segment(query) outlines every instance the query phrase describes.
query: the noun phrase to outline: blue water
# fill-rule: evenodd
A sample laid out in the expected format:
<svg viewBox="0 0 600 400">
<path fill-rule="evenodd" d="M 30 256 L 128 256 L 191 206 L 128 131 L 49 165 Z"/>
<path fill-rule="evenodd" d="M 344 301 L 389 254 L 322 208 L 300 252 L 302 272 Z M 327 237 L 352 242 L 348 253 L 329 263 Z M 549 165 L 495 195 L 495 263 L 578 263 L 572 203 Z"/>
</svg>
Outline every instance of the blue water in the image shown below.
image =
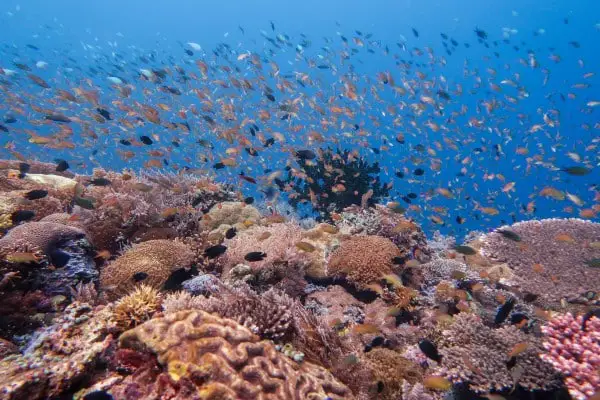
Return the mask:
<svg viewBox="0 0 600 400">
<path fill-rule="evenodd" d="M 149 158 L 147 150 L 166 150 L 167 169 L 187 166 L 206 170 L 220 180 L 240 184 L 246 194 L 260 197 L 260 188 L 237 179 L 240 170 L 253 177 L 264 176 L 264 169 L 282 169 L 290 159 L 290 149 L 317 148 L 319 143 L 307 143 L 306 133 L 315 129 L 326 138 L 325 146 L 336 140 L 341 147 L 360 149 L 360 154 L 383 167 L 382 180 L 395 182 L 389 200 L 399 200 L 409 192 L 419 195 L 408 214 L 421 222 L 429 235 L 436 229 L 459 236 L 473 229 L 488 230 L 504 223 L 532 218 L 577 216 L 581 210 L 594 207 L 594 184 L 598 183 L 598 150 L 600 106 L 586 106 L 589 101 L 600 101 L 599 78 L 600 3 L 593 1 L 376 1 L 230 2 L 109 0 L 104 2 L 3 0 L 0 10 L 0 68 L 18 71 L 14 77 L 4 77 L 0 114 L 12 113 L 9 93 L 26 100 L 17 107 L 24 110 L 8 133 L 0 132 L 1 158 L 14 158 L 5 147 L 10 142 L 21 155 L 46 161 L 61 158 L 68 160 L 75 172 L 88 173 L 96 166 L 140 169 Z M 117 99 L 128 105 L 166 103 L 172 111 L 161 111 L 161 121 L 182 122 L 176 111 L 202 102 L 191 90 L 206 90 L 218 111 L 217 99 L 235 104 L 238 125 L 245 117 L 256 119 L 258 109 L 275 109 L 258 89 L 243 96 L 238 90 L 220 88 L 216 80 L 230 77 L 223 69 L 210 71 L 208 80 L 175 81 L 177 64 L 189 74 L 201 75 L 195 63 L 199 58 L 211 66 L 240 67 L 232 76 L 254 80 L 259 76 L 274 90 L 277 101 L 303 99 L 298 117 L 286 122 L 275 117 L 259 126 L 266 137 L 280 131 L 287 140 L 264 151 L 256 139 L 246 135 L 260 151 L 259 157 L 251 157 L 242 149 L 236 167 L 215 171 L 211 166 L 223 157 L 226 148 L 236 146 L 217 139 L 214 131 L 199 117 L 187 113 L 192 132 L 188 134 L 149 123 L 132 129 L 123 127 L 117 119 L 126 117 L 113 103 Z M 60 150 L 29 143 L 26 128 L 43 135 L 57 132 L 57 124 L 30 124 L 44 115 L 31 109 L 31 103 L 81 118 L 99 137 L 94 140 L 80 136 L 83 123 L 72 123 L 74 149 Z M 100 103 L 112 112 L 114 120 L 102 125 L 93 120 L 94 108 L 89 103 L 71 104 L 56 101 L 56 89 L 71 90 L 76 87 L 100 90 Z M 284 93 L 276 89 L 269 61 L 277 62 L 281 74 L 308 73 L 314 84 Z M 403 81 L 420 83 L 415 97 L 395 95 L 390 87 L 377 83 L 377 73 L 390 71 L 398 87 Z M 347 126 L 322 130 L 320 120 L 333 121 L 327 100 L 355 111 Z M 433 83 L 431 94 L 443 108 L 442 115 L 427 103 L 421 115 L 411 118 L 410 104 L 419 104 L 424 93 L 424 80 Z M 577 196 L 585 203 L 581 207 L 568 200 L 560 201 L 537 196 L 546 185 Z M 140 68 L 168 68 L 172 74 L 161 84 L 140 80 Z M 118 140 L 156 134 L 161 140 L 149 147 L 122 146 Z M 344 75 L 358 77 L 354 83 L 362 99 L 357 102 L 342 98 Z M 116 76 L 136 87 L 130 99 L 122 99 L 107 77 Z M 13 63 L 24 63 L 52 86 L 46 90 L 32 83 Z M 258 71 L 236 57 L 248 51 L 261 55 L 262 71 Z M 556 169 L 570 165 L 586 166 L 593 171 L 587 176 L 570 176 Z M 446 54 L 441 33 L 459 42 L 451 55 Z M 176 97 L 156 90 L 162 85 L 175 86 L 185 93 Z M 519 91 L 501 80 L 514 80 L 526 95 L 512 105 L 505 96 L 517 99 Z M 228 44 L 229 62 L 212 52 L 222 43 Z M 325 113 L 321 115 L 307 105 L 310 98 L 317 98 Z M 403 117 L 403 127 L 394 126 L 390 105 Z M 477 41 L 474 28 L 486 31 L 488 47 Z M 454 196 L 450 200 L 434 192 L 439 188 L 450 188 Z M 449 101 L 440 101 L 435 92 L 444 87 L 451 97 Z M 198 43 L 203 49 L 187 56 L 188 42 Z M 212 151 L 195 143 L 200 137 L 214 144 Z M 499 215 L 483 214 L 479 206 L 497 208 Z M 116 150 L 135 152 L 133 158 L 125 161 Z M 434 159 L 441 161 L 442 169 L 435 173 L 429 165 Z M 483 180 L 484 174 L 502 174 L 506 179 Z M 310 67 L 305 60 L 330 66 L 328 70 Z M 355 122 L 370 136 L 352 134 Z M 535 200 L 535 213 L 525 213 L 523 207 Z M 498 107 L 488 115 L 484 105 L 495 101 Z M 472 117 L 483 122 L 480 129 L 468 125 Z M 418 166 L 426 170 L 422 178 L 411 175 Z M 504 194 L 503 186 L 515 181 L 515 190 Z M 400 61 L 414 62 L 409 71 L 398 66 Z M 406 167 L 406 178 L 396 178 L 394 172 Z M 396 143 L 396 134 L 404 133 L 406 144 Z M 443 226 L 430 221 L 432 214 L 441 217 Z M 544 113 L 557 123 L 553 127 L 544 122 Z M 566 153 L 577 153 L 582 162 L 574 162 Z M 516 154 L 518 146 L 528 148 L 528 155 Z M 427 123 L 448 127 L 434 132 Z M 218 124 L 230 127 L 235 125 L 216 117 Z M 38 60 L 49 63 L 44 70 L 36 67 Z M 490 80 L 502 88 L 497 92 L 489 87 Z M 419 144 L 430 150 L 421 153 L 413 148 Z M 457 83 L 462 86 L 463 95 L 454 94 Z M 543 127 L 539 132 L 529 132 L 536 123 Z M 444 138 L 456 144 L 457 150 L 450 149 Z M 339 54 L 345 50 L 351 55 L 344 61 Z M 560 55 L 559 63 L 550 59 L 550 55 Z M 365 46 L 358 46 L 352 39 L 361 39 Z M 465 224 L 456 224 L 457 216 L 465 219 Z M 428 47 L 436 60 L 430 64 Z M 534 164 L 537 155 L 545 165 Z M 266 38 L 276 41 L 280 48 L 273 46 Z M 590 85 L 579 90 L 575 84 Z M 597 72 L 587 79 L 583 74 Z"/>
</svg>

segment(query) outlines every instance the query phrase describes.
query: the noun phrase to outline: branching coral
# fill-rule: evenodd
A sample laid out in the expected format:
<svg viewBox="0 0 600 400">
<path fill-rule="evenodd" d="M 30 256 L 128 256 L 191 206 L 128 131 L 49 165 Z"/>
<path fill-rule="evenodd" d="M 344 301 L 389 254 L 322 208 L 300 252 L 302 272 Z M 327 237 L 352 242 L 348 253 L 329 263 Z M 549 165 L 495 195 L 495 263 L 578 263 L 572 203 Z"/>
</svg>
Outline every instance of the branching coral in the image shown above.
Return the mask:
<svg viewBox="0 0 600 400">
<path fill-rule="evenodd" d="M 541 355 L 542 359 L 552 364 L 556 370 L 561 372 L 565 377 L 565 383 L 571 396 L 576 400 L 584 400 L 600 392 L 600 319 L 594 316 L 584 321 L 584 316 L 574 317 L 571 313 L 557 316 L 542 327 L 542 332 L 546 335 L 543 345 L 547 352 Z"/>
<path fill-rule="evenodd" d="M 481 238 L 482 244 L 481 252 L 495 262 L 506 263 L 514 272 L 516 281 L 522 290 L 539 295 L 547 303 L 558 306 L 562 299 L 579 298 L 581 294 L 600 288 L 600 269 L 590 267 L 586 262 L 600 257 L 600 249 L 586 245 L 591 242 L 600 241 L 600 224 L 577 219 L 545 219 L 547 220 L 522 222 L 501 229 L 511 230 L 520 236 L 521 241 L 513 241 L 498 232 L 489 233 Z"/>
<path fill-rule="evenodd" d="M 155 318 L 123 334 L 120 338 L 120 345 L 125 348 L 146 348 L 158 355 L 158 360 L 167 372 L 170 379 L 176 382 L 190 382 L 196 386 L 198 395 L 204 399 L 234 399 L 265 396 L 274 399 L 299 399 L 314 398 L 349 399 L 353 397 L 349 389 L 338 381 L 326 370 L 308 362 L 298 364 L 277 351 L 270 342 L 260 340 L 247 329 L 232 320 L 225 319 L 200 311 L 182 311 L 159 318 Z"/>
<path fill-rule="evenodd" d="M 162 295 L 153 287 L 142 284 L 134 289 L 131 293 L 121 298 L 114 306 L 113 317 L 119 327 L 123 329 L 128 329 L 136 326 L 150 319 L 160 308 L 162 299 Z"/>
<path fill-rule="evenodd" d="M 101 273 L 101 287 L 114 298 L 125 294 L 134 287 L 136 283 L 141 282 L 155 288 L 161 288 L 173 272 L 182 268 L 189 268 L 194 261 L 194 254 L 188 247 L 179 241 L 163 240 L 153 240 L 134 245 L 134 246 L 104 268 Z"/>
<path fill-rule="evenodd" d="M 50 327 L 41 332 L 23 354 L 10 356 L 0 361 L 0 397 L 7 400 L 55 398 L 62 394 L 73 384 L 87 375 L 110 345 L 115 326 L 111 319 L 112 312 L 107 308 L 100 310 L 94 310 L 87 304 L 74 303 L 67 307 L 59 319 Z"/>
<path fill-rule="evenodd" d="M 355 285 L 359 288 L 364 289 L 370 284 L 376 283 L 384 276 L 393 273 L 393 258 L 401 256 L 400 250 L 388 239 L 377 236 L 356 236 L 343 241 L 340 246 L 331 255 L 328 264 L 328 275 L 334 277 L 343 277 L 349 282 Z"/>
<path fill-rule="evenodd" d="M 281 182 L 281 189 L 287 184 L 295 189 L 297 196 L 290 196 L 290 203 L 295 207 L 304 202 L 312 202 L 314 208 L 319 214 L 321 219 L 330 219 L 331 212 L 338 212 L 351 205 L 373 206 L 380 199 L 388 195 L 390 188 L 382 183 L 379 176 L 380 168 L 377 162 L 370 164 L 355 151 L 344 150 L 327 148 L 320 151 L 319 157 L 315 160 L 308 160 L 300 156 L 298 162 L 301 168 L 300 170 L 294 169 L 290 170 L 285 180 Z"/>
<path fill-rule="evenodd" d="M 480 393 L 491 391 L 500 391 L 517 384 L 528 390 L 546 390 L 560 386 L 560 380 L 550 364 L 540 359 L 539 354 L 543 352 L 541 340 L 533 335 L 528 335 L 512 325 L 496 329 L 490 328 L 483 324 L 480 318 L 471 314 L 461 313 L 456 315 L 454 321 L 450 327 L 442 332 L 442 338 L 439 344 L 439 351 L 442 356 L 442 364 L 436 371 L 455 383 L 468 383 L 471 390 Z M 515 350 L 517 344 L 520 348 L 512 362 L 509 354 Z"/>
</svg>

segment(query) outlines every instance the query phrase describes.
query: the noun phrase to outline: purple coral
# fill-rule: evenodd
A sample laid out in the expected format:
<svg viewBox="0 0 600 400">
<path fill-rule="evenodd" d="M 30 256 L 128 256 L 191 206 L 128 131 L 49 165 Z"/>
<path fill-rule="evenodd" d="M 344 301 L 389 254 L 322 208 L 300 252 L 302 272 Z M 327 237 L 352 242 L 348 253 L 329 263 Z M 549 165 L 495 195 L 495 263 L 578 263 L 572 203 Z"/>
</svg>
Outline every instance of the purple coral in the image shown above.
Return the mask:
<svg viewBox="0 0 600 400">
<path fill-rule="evenodd" d="M 519 242 L 508 239 L 498 232 L 493 232 L 482 237 L 481 253 L 494 261 L 507 264 L 514 271 L 516 280 L 522 290 L 540 295 L 546 302 L 557 306 L 563 298 L 579 297 L 582 293 L 600 288 L 600 269 L 591 267 L 585 263 L 600 256 L 600 250 L 585 244 L 600 240 L 600 224 L 578 219 L 546 219 L 521 222 L 505 228 L 514 232 L 522 238 Z M 533 267 L 536 263 L 541 266 L 535 271 Z"/>
<path fill-rule="evenodd" d="M 541 328 L 546 337 L 543 345 L 547 352 L 541 355 L 542 359 L 552 364 L 555 369 L 565 375 L 565 383 L 571 396 L 577 400 L 583 400 L 596 393 L 600 392 L 600 319 L 593 316 L 586 321 L 584 330 L 584 316 L 575 317 L 568 313 L 554 318 Z"/>
</svg>

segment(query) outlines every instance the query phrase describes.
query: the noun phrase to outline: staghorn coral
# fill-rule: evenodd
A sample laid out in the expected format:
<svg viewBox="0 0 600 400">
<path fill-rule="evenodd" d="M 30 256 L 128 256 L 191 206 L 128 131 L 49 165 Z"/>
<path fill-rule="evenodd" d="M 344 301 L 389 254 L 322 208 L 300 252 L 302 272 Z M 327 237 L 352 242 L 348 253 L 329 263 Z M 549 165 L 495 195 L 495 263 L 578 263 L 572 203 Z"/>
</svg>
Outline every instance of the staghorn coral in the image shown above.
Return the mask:
<svg viewBox="0 0 600 400">
<path fill-rule="evenodd" d="M 213 234 L 217 233 L 224 234 L 229 228 L 234 227 L 239 231 L 244 230 L 253 225 L 257 224 L 260 220 L 261 216 L 258 210 L 254 207 L 241 202 L 222 202 L 212 207 L 208 213 L 203 216 L 201 223 L 201 227 L 203 230 Z"/>
<path fill-rule="evenodd" d="M 344 278 L 350 283 L 361 289 L 365 289 L 370 284 L 376 283 L 385 275 L 393 273 L 394 264 L 392 258 L 401 256 L 400 250 L 388 239 L 377 236 L 356 236 L 343 241 L 340 246 L 331 255 L 328 262 L 328 273 L 330 277 Z"/>
<path fill-rule="evenodd" d="M 118 300 L 114 306 L 113 317 L 119 327 L 124 330 L 134 327 L 150 319 L 161 307 L 162 295 L 153 287 L 142 284 L 136 288 L 130 293 Z"/>
<path fill-rule="evenodd" d="M 541 340 L 533 335 L 528 335 L 512 325 L 494 329 L 486 326 L 479 317 L 472 314 L 462 313 L 456 315 L 453 322 L 448 329 L 444 330 L 438 344 L 439 352 L 443 356 L 441 366 L 436 367 L 436 372 L 441 374 L 454 383 L 468 383 L 471 390 L 480 393 L 491 391 L 500 391 L 517 384 L 527 390 L 547 390 L 560 386 L 560 379 L 550 364 L 542 360 L 539 356 L 543 351 Z M 508 354 L 520 343 L 527 343 L 526 349 L 516 356 L 514 365 L 510 368 L 506 365 L 509 360 Z"/>
<path fill-rule="evenodd" d="M 389 208 L 378 204 L 373 208 L 363 209 L 355 206 L 345 209 L 341 214 L 341 220 L 336 223 L 342 233 L 382 236 L 389 239 L 402 251 L 401 256 L 415 258 L 421 262 L 429 261 L 431 255 L 426 236 L 418 224 L 400 214 L 395 212 Z"/>
<path fill-rule="evenodd" d="M 59 243 L 71 240 L 83 239 L 86 235 L 84 231 L 77 228 L 61 224 L 49 222 L 29 222 L 15 227 L 8 232 L 6 236 L 0 238 L 0 254 L 5 255 L 10 252 L 31 252 L 40 251 L 46 255 L 50 253 L 53 247 L 57 246 Z"/>
<path fill-rule="evenodd" d="M 136 283 L 140 282 L 158 289 L 162 287 L 172 273 L 181 268 L 189 268 L 194 261 L 194 254 L 188 247 L 179 241 L 163 240 L 152 240 L 136 244 L 115 260 L 106 266 L 101 273 L 101 287 L 113 298 L 126 294 Z"/>
<path fill-rule="evenodd" d="M 188 310 L 166 315 L 162 318 L 155 318 L 121 335 L 119 341 L 121 347 L 137 349 L 143 348 L 148 349 L 157 355 L 159 362 L 167 372 L 170 379 L 176 382 L 192 382 L 196 387 L 198 397 L 205 399 L 232 399 L 257 397 L 261 396 L 272 399 L 295 399 L 316 398 L 347 399 L 354 398 L 348 388 L 339 382 L 326 369 L 307 362 L 298 364 L 278 352 L 270 342 L 260 340 L 246 328 L 233 321 L 200 311 L 192 311 Z M 107 390 L 109 393 L 116 392 L 116 388 Z"/>
<path fill-rule="evenodd" d="M 379 386 L 377 398 L 384 399 L 398 399 L 402 393 L 402 381 L 405 380 L 411 384 L 415 384 L 422 380 L 422 372 L 419 366 L 395 351 L 387 348 L 377 347 L 368 352 L 363 355 L 363 361 L 372 374 L 371 382 Z"/>
<path fill-rule="evenodd" d="M 576 400 L 584 400 L 600 392 L 600 318 L 592 316 L 585 323 L 585 329 L 583 329 L 584 321 L 584 316 L 574 317 L 571 313 L 555 317 L 541 328 L 545 336 L 543 345 L 547 352 L 540 355 L 542 359 L 552 364 L 554 368 L 565 376 L 565 383 L 571 396 Z"/>
<path fill-rule="evenodd" d="M 52 326 L 39 332 L 33 341 L 25 350 L 23 354 L 9 356 L 0 361 L 0 398 L 7 400 L 57 398 L 79 380 L 83 379 L 93 368 L 111 344 L 114 327 L 111 310 L 107 308 L 95 309 L 86 304 L 72 303 Z"/>
<path fill-rule="evenodd" d="M 539 295 L 542 302 L 558 308 L 562 299 L 568 299 L 589 291 L 597 290 L 600 286 L 600 269 L 589 267 L 585 262 L 600 257 L 600 249 L 585 245 L 587 243 L 600 240 L 600 224 L 578 219 L 544 219 L 546 220 L 521 222 L 501 229 L 508 229 L 518 234 L 521 238 L 520 242 L 511 241 L 497 232 L 489 233 L 481 238 L 481 253 L 496 263 L 506 263 L 514 272 L 514 280 L 521 290 Z M 540 264 L 535 271 L 534 264 Z"/>
</svg>

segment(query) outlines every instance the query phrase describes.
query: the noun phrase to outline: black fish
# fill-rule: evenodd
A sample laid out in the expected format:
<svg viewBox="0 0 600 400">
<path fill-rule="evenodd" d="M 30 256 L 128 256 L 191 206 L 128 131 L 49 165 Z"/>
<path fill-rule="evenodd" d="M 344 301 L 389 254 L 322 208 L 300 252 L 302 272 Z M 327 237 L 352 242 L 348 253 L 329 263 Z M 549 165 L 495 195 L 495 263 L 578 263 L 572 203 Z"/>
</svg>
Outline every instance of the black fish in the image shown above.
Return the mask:
<svg viewBox="0 0 600 400">
<path fill-rule="evenodd" d="M 511 324 L 518 324 L 525 320 L 529 320 L 529 318 L 526 314 L 520 313 L 513 313 L 510 318 Z"/>
<path fill-rule="evenodd" d="M 121 144 L 126 146 L 130 146 L 131 144 L 132 143 L 128 140 L 124 139 L 120 139 L 119 142 Z"/>
<path fill-rule="evenodd" d="M 106 186 L 111 185 L 112 182 L 109 180 L 105 178 L 97 178 L 93 179 L 89 182 L 91 185 L 98 186 Z"/>
<path fill-rule="evenodd" d="M 114 397 L 110 394 L 104 390 L 97 390 L 86 394 L 83 398 L 83 400 L 114 400 Z"/>
<path fill-rule="evenodd" d="M 14 225 L 19 224 L 18 223 L 30 220 L 35 217 L 35 212 L 28 210 L 17 210 L 11 214 L 11 220 L 13 224 Z"/>
<path fill-rule="evenodd" d="M 74 196 L 74 203 L 80 207 L 84 208 L 85 209 L 92 210 L 96 207 L 94 205 L 95 199 L 78 196 Z"/>
<path fill-rule="evenodd" d="M 516 364 L 516 360 L 517 360 L 515 356 L 512 356 L 506 363 L 507 369 L 512 369 Z"/>
<path fill-rule="evenodd" d="M 513 231 L 506 229 L 499 229 L 496 231 L 506 238 L 514 241 L 519 242 L 521 241 L 521 237 L 516 233 Z"/>
<path fill-rule="evenodd" d="M 0 124 L 0 131 L 7 132 L 9 132 L 9 129 L 3 125 Z"/>
<path fill-rule="evenodd" d="M 407 196 L 412 199 L 416 199 L 417 198 L 417 194 L 413 193 L 409 193 Z"/>
<path fill-rule="evenodd" d="M 19 163 L 19 169 L 20 175 L 19 173 L 19 178 L 24 178 L 27 173 L 28 173 L 30 169 L 30 165 L 26 163 Z"/>
<path fill-rule="evenodd" d="M 252 197 L 247 197 L 244 199 L 244 203 L 248 205 L 250 205 L 254 203 L 254 198 Z"/>
<path fill-rule="evenodd" d="M 8 116 L 4 118 L 4 122 L 10 124 L 15 123 L 17 122 L 16 118 L 15 118 L 11 116 Z"/>
<path fill-rule="evenodd" d="M 99 114 L 107 120 L 112 120 L 110 113 L 105 109 L 101 108 L 97 108 L 96 110 L 98 113 Z"/>
<path fill-rule="evenodd" d="M 509 315 L 514 307 L 515 303 L 515 299 L 514 298 L 510 298 L 499 308 L 494 320 L 495 325 L 499 325 L 503 323 Z"/>
<path fill-rule="evenodd" d="M 24 195 L 25 198 L 29 200 L 35 200 L 43 198 L 47 196 L 48 195 L 48 191 L 46 190 L 38 189 L 36 190 L 32 190 L 28 192 Z"/>
<path fill-rule="evenodd" d="M 461 254 L 468 255 L 473 255 L 477 253 L 477 251 L 471 247 L 466 245 L 457 245 L 459 246 L 455 246 L 454 249 L 455 251 Z"/>
<path fill-rule="evenodd" d="M 150 137 L 143 135 L 144 136 L 140 136 L 140 140 L 143 144 L 148 145 L 152 145 L 153 143 L 152 139 Z"/>
<path fill-rule="evenodd" d="M 422 176 L 424 174 L 424 170 L 422 168 L 418 168 L 413 171 L 414 176 L 415 175 L 418 176 Z"/>
<path fill-rule="evenodd" d="M 218 245 L 212 246 L 208 248 L 204 251 L 204 256 L 210 259 L 214 259 L 214 258 L 218 257 L 226 252 L 227 248 L 226 246 L 220 244 Z"/>
<path fill-rule="evenodd" d="M 404 178 L 405 175 L 404 174 L 402 171 L 396 171 L 395 174 L 398 178 Z"/>
<path fill-rule="evenodd" d="M 140 282 L 144 280 L 149 276 L 147 273 L 143 272 L 138 272 L 134 274 L 133 277 L 134 282 Z"/>
<path fill-rule="evenodd" d="M 392 258 L 392 262 L 397 265 L 403 265 L 405 263 L 406 259 L 406 257 L 403 257 L 397 256 Z"/>
<path fill-rule="evenodd" d="M 426 339 L 422 339 L 418 344 L 419 347 L 425 356 L 439 363 L 442 359 L 442 357 L 439 353 L 437 348 L 434 343 Z"/>
<path fill-rule="evenodd" d="M 66 123 L 70 123 L 71 121 L 71 119 L 61 114 L 49 114 L 45 116 L 44 119 L 56 122 Z"/>
<path fill-rule="evenodd" d="M 456 217 L 456 221 L 458 224 L 462 224 L 466 221 L 465 220 L 463 217 L 459 216 Z"/>
<path fill-rule="evenodd" d="M 265 141 L 264 147 L 267 148 L 275 143 L 275 142 L 274 138 L 270 138 Z"/>
<path fill-rule="evenodd" d="M 250 252 L 245 255 L 244 258 L 246 261 L 253 262 L 262 261 L 267 255 L 266 253 L 258 251 L 253 251 L 255 252 Z"/>
<path fill-rule="evenodd" d="M 265 97 L 269 100 L 273 102 L 275 101 L 275 97 L 271 94 L 269 93 L 265 93 Z"/>
<path fill-rule="evenodd" d="M 419 32 L 414 28 L 410 28 L 412 29 L 412 33 L 413 33 L 415 37 L 419 37 Z"/>
<path fill-rule="evenodd" d="M 55 249 L 50 254 L 50 258 L 52 265 L 58 268 L 62 268 L 66 266 L 71 258 L 71 255 L 61 250 Z"/>
<path fill-rule="evenodd" d="M 311 160 L 316 158 L 316 154 L 313 151 L 309 150 L 299 150 L 295 152 L 295 156 L 300 159 L 305 160 Z"/>
<path fill-rule="evenodd" d="M 385 342 L 385 338 L 381 336 L 376 336 L 370 343 L 365 346 L 364 351 L 364 352 L 368 352 L 372 350 L 372 349 L 376 347 L 383 346 Z"/>
<path fill-rule="evenodd" d="M 213 168 L 219 170 L 217 169 L 221 169 L 225 168 L 225 167 L 224 163 L 220 162 L 213 164 Z"/>
<path fill-rule="evenodd" d="M 202 196 L 198 196 L 191 202 L 192 207 L 196 207 L 197 206 L 202 202 L 203 198 Z"/>
<path fill-rule="evenodd" d="M 193 51 L 189 50 L 190 49 L 185 49 L 185 53 L 190 56 L 193 56 L 194 55 Z"/>
<path fill-rule="evenodd" d="M 246 147 L 245 150 L 249 155 L 254 157 L 258 156 L 258 152 L 253 148 L 249 147 Z"/>
<path fill-rule="evenodd" d="M 56 169 L 57 172 L 62 172 L 66 171 L 70 167 L 67 161 L 65 160 L 59 159 L 54 160 L 57 162 Z"/>
<path fill-rule="evenodd" d="M 231 227 L 226 231 L 225 236 L 226 239 L 231 239 L 235 237 L 237 232 L 237 230 L 235 227 Z"/>
<path fill-rule="evenodd" d="M 488 36 L 486 32 L 476 27 L 474 31 L 479 38 L 484 40 L 487 39 Z"/>
</svg>

